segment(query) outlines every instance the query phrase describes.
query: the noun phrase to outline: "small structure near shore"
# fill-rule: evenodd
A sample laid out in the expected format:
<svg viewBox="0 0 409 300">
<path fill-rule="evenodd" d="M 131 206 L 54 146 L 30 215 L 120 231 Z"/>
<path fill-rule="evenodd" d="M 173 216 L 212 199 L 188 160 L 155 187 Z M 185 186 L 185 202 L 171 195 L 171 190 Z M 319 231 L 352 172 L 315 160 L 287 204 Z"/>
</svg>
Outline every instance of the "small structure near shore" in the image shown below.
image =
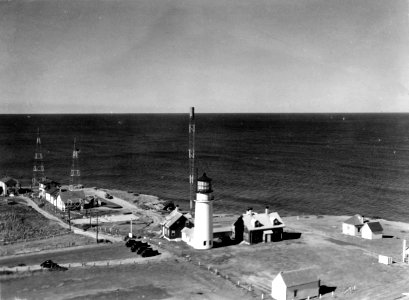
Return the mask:
<svg viewBox="0 0 409 300">
<path fill-rule="evenodd" d="M 320 282 L 316 273 L 314 269 L 304 269 L 300 270 L 279 272 L 272 282 L 272 286 L 271 295 L 273 299 L 280 300 L 305 299 L 319 296 Z"/>
<path fill-rule="evenodd" d="M 355 236 L 359 236 L 362 228 L 364 225 L 364 219 L 362 215 L 356 214 L 342 223 L 342 233 L 348 235 Z"/>
<path fill-rule="evenodd" d="M 362 228 L 361 233 L 362 238 L 367 239 L 372 239 L 370 240 L 377 239 L 382 239 L 383 235 L 383 228 L 380 223 L 381 222 L 375 221 L 373 222 L 366 222 Z"/>
</svg>

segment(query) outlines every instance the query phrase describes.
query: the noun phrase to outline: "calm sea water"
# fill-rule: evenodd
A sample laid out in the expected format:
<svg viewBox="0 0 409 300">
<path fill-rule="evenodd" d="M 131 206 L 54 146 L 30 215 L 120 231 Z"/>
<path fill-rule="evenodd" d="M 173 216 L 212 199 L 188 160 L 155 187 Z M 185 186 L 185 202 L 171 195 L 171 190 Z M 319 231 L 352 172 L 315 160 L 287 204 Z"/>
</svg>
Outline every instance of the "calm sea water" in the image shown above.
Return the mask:
<svg viewBox="0 0 409 300">
<path fill-rule="evenodd" d="M 242 212 L 250 205 L 256 210 L 261 210 L 267 205 L 283 214 L 361 214 L 409 222 L 409 114 L 196 114 L 196 150 L 199 173 L 205 172 L 213 179 L 215 200 L 215 212 Z M 188 209 L 189 186 L 188 181 L 188 114 L 125 114 L 121 115 L 11 115 L 0 115 L 0 176 L 8 175 L 29 181 L 32 176 L 32 170 L 37 128 L 40 128 L 46 176 L 66 185 L 69 181 L 73 140 L 76 136 L 80 150 L 80 166 L 83 185 L 120 189 L 156 195 L 164 199 L 173 200 Z"/>
</svg>

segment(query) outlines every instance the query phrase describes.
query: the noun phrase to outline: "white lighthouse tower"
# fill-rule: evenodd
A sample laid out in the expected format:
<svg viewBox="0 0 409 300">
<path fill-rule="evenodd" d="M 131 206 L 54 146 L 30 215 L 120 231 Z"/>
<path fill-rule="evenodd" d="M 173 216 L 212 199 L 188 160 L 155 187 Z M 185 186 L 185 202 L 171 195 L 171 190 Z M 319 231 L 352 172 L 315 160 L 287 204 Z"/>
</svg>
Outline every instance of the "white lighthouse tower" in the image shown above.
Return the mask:
<svg viewBox="0 0 409 300">
<path fill-rule="evenodd" d="M 212 179 L 206 176 L 205 172 L 203 176 L 197 179 L 197 190 L 195 204 L 194 236 L 193 241 L 193 247 L 196 249 L 208 249 L 212 248 L 213 244 L 213 221 L 212 192 L 212 188 L 211 183 Z"/>
</svg>

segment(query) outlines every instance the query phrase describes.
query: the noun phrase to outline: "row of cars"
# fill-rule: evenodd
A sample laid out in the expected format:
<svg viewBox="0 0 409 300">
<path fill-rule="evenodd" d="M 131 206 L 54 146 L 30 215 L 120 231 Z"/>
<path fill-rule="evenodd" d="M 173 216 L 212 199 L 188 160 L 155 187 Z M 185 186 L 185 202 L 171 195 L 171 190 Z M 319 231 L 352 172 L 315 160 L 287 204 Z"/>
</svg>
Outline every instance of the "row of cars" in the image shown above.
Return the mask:
<svg viewBox="0 0 409 300">
<path fill-rule="evenodd" d="M 151 246 L 146 242 L 143 242 L 139 240 L 134 239 L 130 239 L 126 241 L 125 245 L 130 248 L 132 252 L 135 252 L 143 257 L 150 257 L 155 256 L 160 254 L 158 250 L 153 250 Z"/>
</svg>

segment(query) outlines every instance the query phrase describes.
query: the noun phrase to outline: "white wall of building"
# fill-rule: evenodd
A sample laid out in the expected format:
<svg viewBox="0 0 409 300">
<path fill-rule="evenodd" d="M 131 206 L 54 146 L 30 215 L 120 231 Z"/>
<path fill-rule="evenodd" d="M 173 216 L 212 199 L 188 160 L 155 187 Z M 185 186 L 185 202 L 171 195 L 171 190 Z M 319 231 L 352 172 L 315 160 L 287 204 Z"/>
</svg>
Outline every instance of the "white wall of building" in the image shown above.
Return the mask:
<svg viewBox="0 0 409 300">
<path fill-rule="evenodd" d="M 374 240 L 372 239 L 382 239 L 383 235 L 383 232 L 372 232 L 368 225 L 366 223 L 361 230 L 362 236 L 362 238 Z"/>
<path fill-rule="evenodd" d="M 6 195 L 7 189 L 7 187 L 5 183 L 1 181 L 0 182 L 0 187 L 2 187 L 2 193 L 0 193 L 0 196 L 2 196 Z"/>
<path fill-rule="evenodd" d="M 195 215 L 194 236 L 194 240 L 193 244 L 195 249 L 208 249 L 212 248 L 213 244 L 213 213 L 212 202 L 210 198 L 212 194 L 197 193 L 195 207 Z"/>
<path fill-rule="evenodd" d="M 356 236 L 358 235 L 358 231 L 356 226 L 351 224 L 343 223 L 342 224 L 342 233 L 347 235 Z"/>
<path fill-rule="evenodd" d="M 277 300 L 287 300 L 286 298 L 286 294 L 287 288 L 285 283 L 280 273 L 274 279 L 272 282 L 272 286 L 271 293 L 272 298 L 273 298 Z"/>
</svg>

